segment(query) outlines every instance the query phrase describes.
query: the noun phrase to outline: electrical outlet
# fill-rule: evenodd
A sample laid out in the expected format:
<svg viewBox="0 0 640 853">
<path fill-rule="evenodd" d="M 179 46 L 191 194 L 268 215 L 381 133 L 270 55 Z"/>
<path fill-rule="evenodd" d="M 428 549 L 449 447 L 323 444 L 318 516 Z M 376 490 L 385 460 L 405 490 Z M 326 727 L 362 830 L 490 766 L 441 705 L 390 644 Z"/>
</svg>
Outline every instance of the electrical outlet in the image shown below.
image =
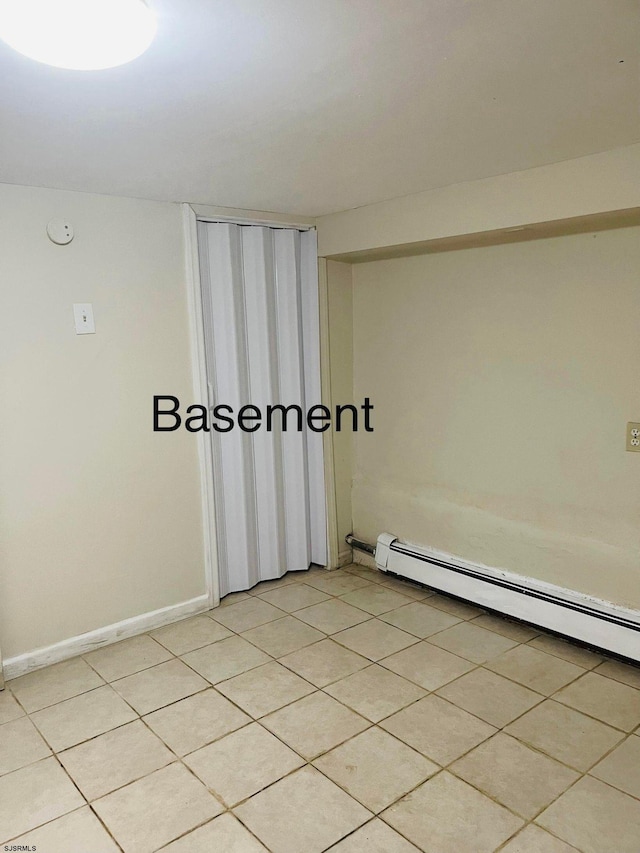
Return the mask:
<svg viewBox="0 0 640 853">
<path fill-rule="evenodd" d="M 640 423 L 628 422 L 627 427 L 626 450 L 640 452 Z"/>
</svg>

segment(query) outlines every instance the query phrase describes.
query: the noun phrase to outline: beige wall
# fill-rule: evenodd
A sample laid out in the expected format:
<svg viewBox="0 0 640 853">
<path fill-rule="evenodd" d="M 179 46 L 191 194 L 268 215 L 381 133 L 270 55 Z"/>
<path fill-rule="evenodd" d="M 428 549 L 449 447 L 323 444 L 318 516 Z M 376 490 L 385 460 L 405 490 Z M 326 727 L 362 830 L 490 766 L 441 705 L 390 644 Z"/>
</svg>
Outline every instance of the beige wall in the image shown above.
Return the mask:
<svg viewBox="0 0 640 853">
<path fill-rule="evenodd" d="M 640 335 L 637 328 L 640 315 L 640 228 L 626 229 L 362 264 L 353 267 L 354 397 L 370 396 L 375 406 L 375 433 L 355 436 L 353 515 L 356 535 L 373 542 L 382 531 L 474 561 L 524 574 L 638 609 L 640 602 L 640 454 L 625 452 L 625 422 L 640 419 Z"/>
<path fill-rule="evenodd" d="M 353 400 L 353 341 L 352 268 L 349 264 L 327 261 L 327 272 L 331 401 L 334 407 L 338 404 L 350 404 Z M 349 430 L 333 432 L 333 442 L 338 545 L 338 556 L 340 564 L 351 561 L 351 549 L 345 544 L 345 537 L 352 532 L 352 510 L 351 506 L 353 433 Z"/>
<path fill-rule="evenodd" d="M 469 235 L 524 226 L 533 223 L 544 223 L 640 207 L 640 143 L 634 145 L 541 167 L 443 187 L 321 217 L 317 219 L 319 254 L 326 257 L 410 244 L 462 235 Z"/>
<path fill-rule="evenodd" d="M 181 433 L 152 433 L 152 394 L 170 393 L 191 402 L 192 389 L 180 206 L 39 189 L 0 186 L 0 321 L 2 437 L 0 448 L 0 641 L 5 659 L 134 616 L 196 597 L 205 592 L 199 482 L 195 437 Z M 60 248 L 49 241 L 44 230 L 49 219 L 63 216 L 71 220 L 77 234 L 71 244 Z M 97 335 L 76 336 L 73 329 L 73 302 L 93 302 Z"/>
</svg>

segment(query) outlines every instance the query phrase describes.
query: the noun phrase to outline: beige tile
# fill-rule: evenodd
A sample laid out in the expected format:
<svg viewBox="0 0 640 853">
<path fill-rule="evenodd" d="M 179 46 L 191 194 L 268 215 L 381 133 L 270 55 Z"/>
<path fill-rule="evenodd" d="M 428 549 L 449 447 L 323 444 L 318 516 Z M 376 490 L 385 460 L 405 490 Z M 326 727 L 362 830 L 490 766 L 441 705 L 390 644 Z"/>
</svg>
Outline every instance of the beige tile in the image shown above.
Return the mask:
<svg viewBox="0 0 640 853">
<path fill-rule="evenodd" d="M 541 701 L 541 695 L 484 669 L 479 669 L 438 690 L 438 694 L 458 706 L 491 724 L 500 728 L 518 717 Z"/>
<path fill-rule="evenodd" d="M 52 748 L 56 751 L 63 750 L 136 719 L 137 715 L 129 706 L 111 687 L 107 685 L 34 713 L 31 718 Z"/>
<path fill-rule="evenodd" d="M 249 591 L 250 595 L 255 595 L 259 596 L 263 593 L 275 590 L 294 583 L 307 582 L 309 575 L 308 571 L 290 572 L 279 578 L 260 582 Z M 239 592 L 234 595 L 239 595 Z"/>
<path fill-rule="evenodd" d="M 311 578 L 341 573 L 345 569 L 330 569 L 324 566 L 311 564 L 308 569 L 304 570 L 301 572 L 294 572 L 295 575 L 299 575 L 306 584 Z"/>
<path fill-rule="evenodd" d="M 250 596 L 246 599 L 223 608 L 217 608 L 210 612 L 210 617 L 235 632 L 239 633 L 282 617 L 286 615 L 284 611 L 255 596 Z"/>
<path fill-rule="evenodd" d="M 429 644 L 425 640 L 383 660 L 382 665 L 387 668 L 429 690 L 434 690 L 474 668 L 473 664 L 453 654 Z"/>
<path fill-rule="evenodd" d="M 591 669 L 603 662 L 603 656 L 578 645 L 549 634 L 541 634 L 529 642 L 529 645 L 533 647 L 568 661 L 586 669 Z"/>
<path fill-rule="evenodd" d="M 595 779 L 586 776 L 580 780 L 537 818 L 536 822 L 585 853 L 638 853 L 640 834 L 640 802 Z"/>
<path fill-rule="evenodd" d="M 258 589 L 255 586 L 251 592 L 241 592 L 229 593 L 220 600 L 219 608 L 226 607 L 242 601 L 250 600 L 252 596 L 253 590 Z M 213 613 L 217 612 L 218 608 L 215 608 L 211 611 L 207 612 L 207 616 L 211 617 Z"/>
<path fill-rule="evenodd" d="M 90 853 L 120 853 L 120 849 L 106 831 L 88 806 L 77 810 L 56 819 L 12 841 L 16 850 L 40 850 L 46 853 L 70 853 L 81 850 Z"/>
<path fill-rule="evenodd" d="M 126 725 L 58 754 L 59 759 L 86 798 L 91 801 L 144 776 L 170 763 L 175 757 L 164 745 L 140 720 Z"/>
<path fill-rule="evenodd" d="M 507 727 L 506 732 L 578 770 L 585 771 L 622 739 L 623 735 L 619 731 L 552 700 L 546 700 Z"/>
<path fill-rule="evenodd" d="M 252 724 L 225 737 L 189 755 L 185 760 L 186 764 L 223 803 L 230 807 L 251 796 L 304 764 L 304 760 L 258 723 Z"/>
<path fill-rule="evenodd" d="M 432 853 L 472 853 L 491 853 L 524 823 L 520 819 L 467 784 L 443 771 L 426 782 L 416 790 L 385 811 L 382 815 L 383 819 L 423 850 Z"/>
<path fill-rule="evenodd" d="M 280 659 L 281 663 L 318 687 L 323 687 L 369 665 L 369 660 L 339 645 L 329 638 L 319 642 L 295 652 Z"/>
<path fill-rule="evenodd" d="M 383 621 L 395 626 L 422 639 L 446 629 L 460 622 L 459 618 L 431 606 L 427 603 L 414 602 L 381 615 L 379 618 Z"/>
<path fill-rule="evenodd" d="M 373 722 L 378 722 L 425 695 L 424 689 L 388 670 L 377 665 L 372 665 L 326 687 L 324 691 Z"/>
<path fill-rule="evenodd" d="M 179 764 L 172 764 L 95 801 L 92 806 L 126 853 L 150 853 L 223 811 L 223 807 L 187 769 Z"/>
<path fill-rule="evenodd" d="M 418 849 L 379 819 L 375 818 L 331 848 L 327 853 L 419 853 Z"/>
<path fill-rule="evenodd" d="M 356 736 L 314 761 L 314 765 L 375 814 L 392 803 L 438 771 L 439 767 L 405 744 L 375 726 Z"/>
<path fill-rule="evenodd" d="M 514 738 L 499 732 L 453 764 L 450 769 L 457 775 L 526 819 L 531 819 L 579 778 L 579 774 L 551 758 L 533 750 Z"/>
<path fill-rule="evenodd" d="M 265 592 L 260 595 L 261 599 L 289 613 L 314 605 L 329 599 L 327 594 L 312 586 L 303 583 L 288 585 L 282 588 Z"/>
<path fill-rule="evenodd" d="M 463 710 L 458 708 L 435 695 L 429 695 L 385 720 L 379 725 L 431 759 L 444 766 L 495 734 L 496 729 Z"/>
<path fill-rule="evenodd" d="M 184 698 L 208 687 L 208 682 L 181 661 L 175 659 L 132 675 L 113 683 L 113 688 L 140 714 L 146 714 Z"/>
<path fill-rule="evenodd" d="M 187 653 L 183 657 L 185 663 L 213 684 L 233 677 L 268 662 L 272 659 L 266 654 L 242 638 L 234 636 L 192 652 Z"/>
<path fill-rule="evenodd" d="M 297 675 L 276 662 L 271 662 L 263 666 L 237 676 L 219 684 L 217 689 L 254 718 L 259 718 L 312 692 L 314 687 Z"/>
<path fill-rule="evenodd" d="M 589 672 L 577 681 L 560 691 L 554 698 L 558 701 L 586 714 L 625 731 L 630 731 L 640 724 L 640 691 L 595 673 Z"/>
<path fill-rule="evenodd" d="M 433 595 L 432 591 L 406 580 L 394 577 L 390 577 L 381 584 L 387 588 L 391 589 L 415 600 L 423 600 Z"/>
<path fill-rule="evenodd" d="M 0 725 L 0 775 L 11 772 L 46 757 L 50 755 L 51 751 L 31 721 L 26 716 Z"/>
<path fill-rule="evenodd" d="M 327 634 L 333 634 L 371 618 L 370 614 L 348 604 L 340 599 L 331 599 L 321 603 L 295 612 L 297 618 Z"/>
<path fill-rule="evenodd" d="M 635 688 L 640 689 L 640 665 L 637 666 L 626 664 L 616 660 L 609 660 L 601 664 L 595 671 L 599 674 L 611 678 Z"/>
<path fill-rule="evenodd" d="M 127 639 L 115 644 L 107 646 L 85 655 L 85 659 L 106 681 L 111 682 L 171 659 L 173 655 L 165 648 L 148 635 L 141 635 Z"/>
<path fill-rule="evenodd" d="M 629 737 L 612 752 L 590 771 L 592 775 L 609 784 L 635 797 L 640 799 L 640 737 L 634 735 Z"/>
<path fill-rule="evenodd" d="M 85 804 L 84 800 L 55 758 L 51 757 L 6 775 L 0 777 L 0 843 L 12 839 Z"/>
<path fill-rule="evenodd" d="M 372 582 L 382 584 L 390 577 L 385 573 L 379 570 L 370 568 L 364 565 L 354 563 L 344 567 L 344 571 Z"/>
<path fill-rule="evenodd" d="M 24 710 L 20 706 L 12 694 L 8 687 L 4 691 L 0 691 L 0 725 L 17 719 L 25 714 Z"/>
<path fill-rule="evenodd" d="M 537 636 L 539 631 L 526 624 L 508 619 L 494 614 L 484 613 L 472 620 L 471 624 L 479 626 L 517 641 L 523 643 Z"/>
<path fill-rule="evenodd" d="M 489 669 L 545 695 L 550 695 L 582 674 L 586 670 L 568 662 L 526 645 L 521 645 L 490 661 L 486 665 Z"/>
<path fill-rule="evenodd" d="M 429 604 L 453 615 L 465 620 L 474 618 L 482 614 L 484 610 L 469 603 L 443 594 L 438 593 L 430 597 Z"/>
<path fill-rule="evenodd" d="M 273 853 L 320 853 L 371 818 L 371 813 L 314 768 L 306 766 L 274 784 L 235 809 L 239 818 L 265 845 Z"/>
<path fill-rule="evenodd" d="M 252 719 L 213 689 L 208 689 L 143 717 L 145 722 L 177 755 L 186 755 L 249 723 Z"/>
<path fill-rule="evenodd" d="M 372 585 L 352 591 L 341 596 L 341 600 L 373 615 L 378 615 L 396 609 L 402 605 L 411 603 L 413 599 L 381 584 L 372 584 Z"/>
<path fill-rule="evenodd" d="M 334 641 L 374 661 L 379 660 L 418 642 L 416 637 L 377 619 L 373 619 L 331 636 Z"/>
<path fill-rule="evenodd" d="M 517 642 L 498 634 L 467 622 L 462 622 L 439 633 L 429 637 L 429 642 L 475 663 L 482 663 L 496 657 L 517 645 Z"/>
<path fill-rule="evenodd" d="M 230 631 L 206 615 L 200 615 L 171 624 L 152 632 L 151 636 L 176 656 L 208 645 L 232 635 Z"/>
<path fill-rule="evenodd" d="M 82 658 L 75 658 L 35 671 L 8 682 L 7 685 L 26 711 L 30 713 L 79 695 L 102 685 L 104 682 Z"/>
<path fill-rule="evenodd" d="M 307 581 L 308 584 L 332 596 L 339 596 L 357 589 L 365 587 L 371 582 L 367 580 L 349 573 L 339 571 L 337 572 L 329 572 L 324 576 L 317 576 Z"/>
<path fill-rule="evenodd" d="M 369 725 L 367 721 L 326 694 L 318 691 L 262 718 L 261 723 L 306 759 L 311 760 L 362 731 Z"/>
<path fill-rule="evenodd" d="M 285 617 L 249 630 L 242 635 L 245 639 L 274 657 L 278 658 L 325 638 L 323 633 L 292 616 Z"/>
<path fill-rule="evenodd" d="M 252 836 L 232 814 L 226 813 L 167 846 L 162 849 L 162 853 L 270 853 L 254 836 Z"/>
<path fill-rule="evenodd" d="M 530 824 L 518 834 L 502 848 L 500 848 L 500 853 L 576 853 L 576 848 L 565 843 L 534 824 Z"/>
</svg>

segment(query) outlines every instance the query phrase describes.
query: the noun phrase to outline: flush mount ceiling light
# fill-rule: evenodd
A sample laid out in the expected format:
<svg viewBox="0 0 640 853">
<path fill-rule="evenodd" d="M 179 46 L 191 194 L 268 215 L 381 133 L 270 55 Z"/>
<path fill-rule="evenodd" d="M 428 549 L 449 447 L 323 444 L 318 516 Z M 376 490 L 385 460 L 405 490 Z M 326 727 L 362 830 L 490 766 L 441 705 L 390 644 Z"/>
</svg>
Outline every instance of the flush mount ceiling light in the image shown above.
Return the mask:
<svg viewBox="0 0 640 853">
<path fill-rule="evenodd" d="M 99 70 L 122 65 L 141 55 L 150 45 L 155 35 L 157 26 L 155 16 L 143 0 L 0 0 L 0 38 L 18 52 L 32 59 L 56 67 L 77 70 Z"/>
</svg>

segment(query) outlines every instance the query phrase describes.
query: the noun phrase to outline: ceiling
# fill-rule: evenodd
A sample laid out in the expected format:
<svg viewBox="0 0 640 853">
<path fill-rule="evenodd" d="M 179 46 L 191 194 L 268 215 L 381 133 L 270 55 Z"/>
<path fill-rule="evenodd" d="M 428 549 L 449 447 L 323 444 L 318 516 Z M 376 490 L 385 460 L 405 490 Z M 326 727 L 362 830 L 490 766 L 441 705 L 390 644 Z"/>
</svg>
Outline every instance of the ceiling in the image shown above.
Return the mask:
<svg viewBox="0 0 640 853">
<path fill-rule="evenodd" d="M 100 72 L 73 72 L 47 67 L 21 57 L 0 41 L 0 178 L 3 182 L 316 216 L 432 188 L 574 158 L 640 141 L 639 86 L 640 2 L 632 0 L 148 0 L 159 17 L 159 35 L 147 54 L 125 67 Z"/>
</svg>

